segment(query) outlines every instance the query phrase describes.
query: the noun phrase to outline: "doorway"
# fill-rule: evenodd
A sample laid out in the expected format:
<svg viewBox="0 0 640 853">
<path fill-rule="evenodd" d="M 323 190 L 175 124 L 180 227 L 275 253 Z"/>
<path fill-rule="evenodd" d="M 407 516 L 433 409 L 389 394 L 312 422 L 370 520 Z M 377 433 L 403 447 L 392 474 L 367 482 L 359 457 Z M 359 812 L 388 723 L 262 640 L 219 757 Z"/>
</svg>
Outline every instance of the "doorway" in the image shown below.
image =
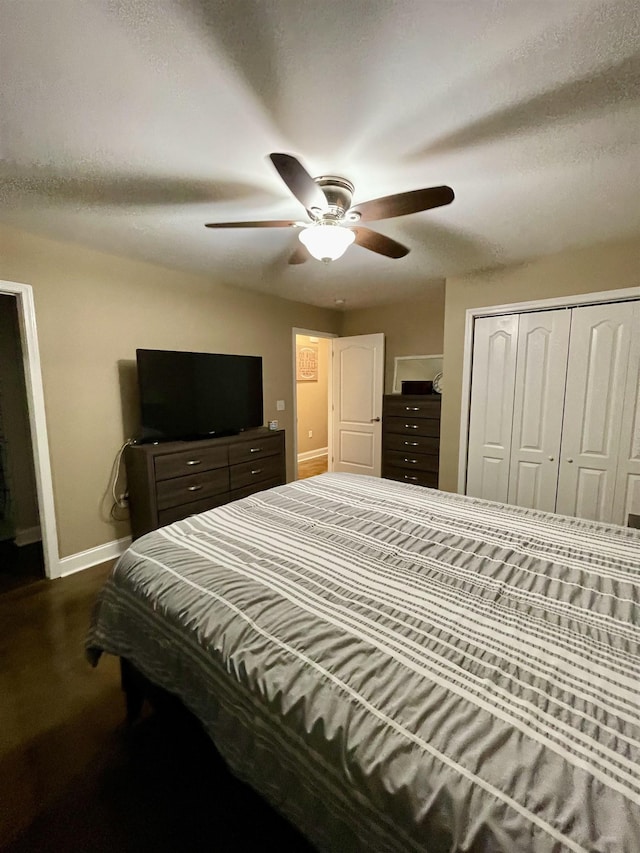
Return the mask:
<svg viewBox="0 0 640 853">
<path fill-rule="evenodd" d="M 40 530 L 39 515 L 25 381 L 16 296 L 0 292 L 0 593 L 45 577 Z"/>
<path fill-rule="evenodd" d="M 47 577 L 57 577 L 60 573 L 52 486 L 33 293 L 31 286 L 0 280 L 0 387 L 2 476 L 0 483 L 2 507 L 0 533 L 0 566 L 10 566 L 6 571 L 0 572 L 0 591 Z"/>
<path fill-rule="evenodd" d="M 294 388 L 295 392 L 294 407 L 295 455 L 296 479 L 303 479 L 327 472 L 329 468 L 328 448 L 329 444 L 330 372 L 331 348 L 331 334 L 306 330 L 294 329 Z"/>
<path fill-rule="evenodd" d="M 294 456 L 296 464 L 296 480 L 330 471 L 347 472 L 377 476 L 381 474 L 381 420 L 384 383 L 384 333 L 342 337 L 332 334 L 293 328 L 293 364 Z M 314 395 L 314 407 L 306 407 L 306 399 Z M 313 423 L 321 424 L 321 431 L 317 436 Z M 305 442 L 314 442 L 310 448 Z"/>
</svg>

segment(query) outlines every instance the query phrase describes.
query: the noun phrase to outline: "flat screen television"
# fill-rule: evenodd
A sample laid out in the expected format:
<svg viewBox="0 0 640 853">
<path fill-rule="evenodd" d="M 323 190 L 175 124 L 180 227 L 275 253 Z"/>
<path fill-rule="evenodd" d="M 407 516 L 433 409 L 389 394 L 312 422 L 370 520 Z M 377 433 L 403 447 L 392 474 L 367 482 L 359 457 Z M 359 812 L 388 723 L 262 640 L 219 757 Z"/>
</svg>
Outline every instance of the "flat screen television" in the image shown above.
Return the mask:
<svg viewBox="0 0 640 853">
<path fill-rule="evenodd" d="M 237 433 L 263 425 L 262 357 L 256 356 L 141 349 L 137 349 L 136 354 L 141 411 L 141 441 L 193 440 Z"/>
</svg>

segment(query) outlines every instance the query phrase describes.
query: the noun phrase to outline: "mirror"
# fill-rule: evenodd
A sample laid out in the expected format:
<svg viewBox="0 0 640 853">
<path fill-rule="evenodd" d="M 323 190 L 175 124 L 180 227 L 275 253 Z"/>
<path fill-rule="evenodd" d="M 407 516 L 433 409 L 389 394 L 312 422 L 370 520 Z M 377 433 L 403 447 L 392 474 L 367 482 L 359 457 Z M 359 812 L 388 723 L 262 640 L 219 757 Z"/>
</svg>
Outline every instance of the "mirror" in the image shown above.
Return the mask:
<svg viewBox="0 0 640 853">
<path fill-rule="evenodd" d="M 442 372 L 443 358 L 442 354 L 437 355 L 407 356 L 399 357 L 395 357 L 394 364 L 393 393 L 401 393 L 403 380 L 424 380 L 432 381 L 437 374 Z"/>
</svg>

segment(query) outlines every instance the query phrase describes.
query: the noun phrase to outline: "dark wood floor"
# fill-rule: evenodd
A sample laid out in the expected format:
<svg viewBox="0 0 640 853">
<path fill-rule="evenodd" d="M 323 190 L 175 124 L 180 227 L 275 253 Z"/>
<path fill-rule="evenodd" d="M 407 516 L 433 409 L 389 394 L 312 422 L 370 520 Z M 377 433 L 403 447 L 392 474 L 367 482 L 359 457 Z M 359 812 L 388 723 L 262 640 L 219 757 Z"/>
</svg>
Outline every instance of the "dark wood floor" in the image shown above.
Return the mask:
<svg viewBox="0 0 640 853">
<path fill-rule="evenodd" d="M 66 853 L 78 851 L 113 853 L 172 851 L 231 853 L 269 849 L 311 853 L 311 848 L 286 821 L 273 812 L 257 795 L 229 775 L 210 741 L 193 721 L 148 711 L 135 726 L 126 727 L 117 660 L 104 656 L 95 670 L 85 661 L 83 645 L 95 597 L 110 568 L 109 564 L 54 581 L 42 581 L 0 595 L 0 849 L 6 853 Z"/>
</svg>

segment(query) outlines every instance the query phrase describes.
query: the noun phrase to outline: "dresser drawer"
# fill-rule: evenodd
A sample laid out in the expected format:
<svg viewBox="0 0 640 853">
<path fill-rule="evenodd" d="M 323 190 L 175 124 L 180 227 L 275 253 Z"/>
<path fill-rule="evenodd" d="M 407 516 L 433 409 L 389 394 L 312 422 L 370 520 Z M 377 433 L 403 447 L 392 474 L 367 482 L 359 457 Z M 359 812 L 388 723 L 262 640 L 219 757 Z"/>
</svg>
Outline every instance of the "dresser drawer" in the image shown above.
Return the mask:
<svg viewBox="0 0 640 853">
<path fill-rule="evenodd" d="M 383 478 L 411 483 L 417 485 L 435 488 L 438 488 L 438 473 L 426 471 L 409 471 L 399 467 L 388 465 L 383 465 L 382 474 Z"/>
<path fill-rule="evenodd" d="M 280 435 L 274 435 L 260 438 L 253 441 L 241 442 L 229 447 L 229 464 L 233 465 L 278 454 L 282 452 L 282 439 Z"/>
<path fill-rule="evenodd" d="M 229 478 L 228 467 L 198 473 L 158 482 L 156 486 L 157 502 L 159 511 L 172 507 L 229 491 Z"/>
<path fill-rule="evenodd" d="M 155 458 L 155 473 L 157 481 L 166 480 L 184 475 L 225 467 L 228 463 L 228 450 L 226 446 L 195 447 L 193 449 L 165 455 L 160 455 Z"/>
<path fill-rule="evenodd" d="M 136 539 L 154 529 L 227 503 L 232 500 L 285 482 L 285 431 L 260 428 L 231 436 L 223 436 L 190 442 L 184 441 L 127 445 L 124 456 L 126 466 L 132 536 Z M 233 470 L 233 491 L 230 483 Z"/>
<path fill-rule="evenodd" d="M 426 487 L 437 488 L 438 484 L 441 399 L 439 395 L 386 395 L 384 399 L 382 431 L 382 477 Z"/>
<path fill-rule="evenodd" d="M 392 416 L 384 417 L 384 429 L 385 433 L 393 433 L 401 435 L 408 435 L 429 436 L 438 437 L 440 432 L 440 419 L 417 418 Z"/>
<path fill-rule="evenodd" d="M 232 501 L 238 500 L 267 489 L 284 484 L 285 480 L 281 477 L 252 483 L 244 488 L 237 489 L 230 492 L 229 499 Z"/>
<path fill-rule="evenodd" d="M 230 486 L 231 490 L 240 489 L 250 485 L 255 482 L 260 482 L 278 477 L 282 471 L 282 459 L 280 455 L 269 457 L 259 457 L 247 463 L 236 465 L 230 467 Z"/>
<path fill-rule="evenodd" d="M 171 507 L 158 513 L 158 526 L 161 527 L 227 503 L 229 499 L 229 493 L 225 492 L 218 495 L 211 496 L 195 501 Z"/>
<path fill-rule="evenodd" d="M 383 445 L 384 451 L 389 451 L 393 450 L 403 452 L 439 454 L 439 437 L 435 436 L 403 435 L 391 433 L 384 433 L 383 440 Z"/>
<path fill-rule="evenodd" d="M 412 452 L 403 453 L 395 451 L 385 451 L 383 458 L 383 464 L 390 467 L 431 472 L 438 472 L 439 466 L 439 458 L 437 454 L 423 454 Z"/>
<path fill-rule="evenodd" d="M 440 397 L 434 395 L 432 398 L 421 396 L 402 395 L 390 396 L 386 395 L 384 401 L 384 407 L 383 411 L 384 415 L 391 415 L 415 417 L 440 418 L 441 401 Z"/>
</svg>

